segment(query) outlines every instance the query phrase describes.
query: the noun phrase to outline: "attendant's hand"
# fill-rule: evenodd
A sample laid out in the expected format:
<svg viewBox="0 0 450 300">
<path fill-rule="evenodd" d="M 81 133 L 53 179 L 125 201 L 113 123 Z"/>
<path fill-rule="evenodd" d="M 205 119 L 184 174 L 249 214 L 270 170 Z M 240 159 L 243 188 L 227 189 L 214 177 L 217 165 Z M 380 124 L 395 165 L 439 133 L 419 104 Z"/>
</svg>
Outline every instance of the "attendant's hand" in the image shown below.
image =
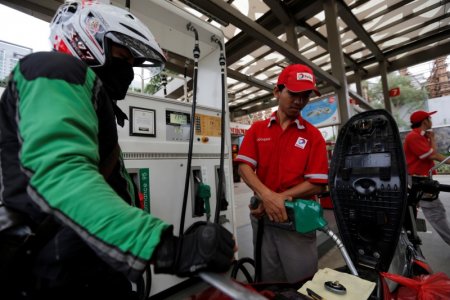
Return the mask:
<svg viewBox="0 0 450 300">
<path fill-rule="evenodd" d="M 285 222 L 288 218 L 284 204 L 285 200 L 291 201 L 293 197 L 288 197 L 278 193 L 270 191 L 272 192 L 265 194 L 260 197 L 264 205 L 266 214 L 271 221 L 280 222 Z"/>
</svg>

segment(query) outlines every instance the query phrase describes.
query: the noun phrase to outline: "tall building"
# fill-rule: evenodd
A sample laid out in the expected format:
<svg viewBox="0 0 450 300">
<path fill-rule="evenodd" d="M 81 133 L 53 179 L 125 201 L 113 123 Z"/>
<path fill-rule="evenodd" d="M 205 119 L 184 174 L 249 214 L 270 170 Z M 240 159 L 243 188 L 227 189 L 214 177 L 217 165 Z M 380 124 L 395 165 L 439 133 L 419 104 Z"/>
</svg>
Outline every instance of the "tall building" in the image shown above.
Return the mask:
<svg viewBox="0 0 450 300">
<path fill-rule="evenodd" d="M 446 61 L 447 57 L 446 56 L 440 57 L 435 60 L 431 74 L 427 81 L 427 89 L 431 98 L 435 98 L 450 95 L 450 73 L 447 68 L 448 67 Z"/>
<path fill-rule="evenodd" d="M 11 71 L 20 59 L 25 56 L 31 53 L 32 49 L 30 48 L 14 44 L 4 41 L 0 41 L 0 80 L 1 80 L 8 76 Z"/>
</svg>

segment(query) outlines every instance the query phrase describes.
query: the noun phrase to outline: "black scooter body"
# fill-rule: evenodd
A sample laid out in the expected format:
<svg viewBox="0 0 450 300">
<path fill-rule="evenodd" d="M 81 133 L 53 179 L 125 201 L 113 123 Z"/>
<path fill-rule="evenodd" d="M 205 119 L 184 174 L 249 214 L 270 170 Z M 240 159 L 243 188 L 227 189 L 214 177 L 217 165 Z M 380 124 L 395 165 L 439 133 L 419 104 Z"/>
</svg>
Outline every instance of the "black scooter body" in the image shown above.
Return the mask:
<svg viewBox="0 0 450 300">
<path fill-rule="evenodd" d="M 387 272 L 394 255 L 400 234 L 406 209 L 407 193 L 407 181 L 406 166 L 402 144 L 396 123 L 390 114 L 384 110 L 373 110 L 355 115 L 341 128 L 334 150 L 330 168 L 329 179 L 330 190 L 337 224 L 343 242 L 356 268 L 364 274 L 364 270 L 382 271 Z"/>
</svg>

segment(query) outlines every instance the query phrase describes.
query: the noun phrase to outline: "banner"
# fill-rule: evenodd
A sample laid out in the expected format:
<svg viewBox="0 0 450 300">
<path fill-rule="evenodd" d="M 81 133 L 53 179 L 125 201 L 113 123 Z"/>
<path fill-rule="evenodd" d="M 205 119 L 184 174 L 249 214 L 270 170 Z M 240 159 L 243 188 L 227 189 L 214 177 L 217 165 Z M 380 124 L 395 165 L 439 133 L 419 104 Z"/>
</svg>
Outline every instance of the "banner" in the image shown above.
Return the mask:
<svg viewBox="0 0 450 300">
<path fill-rule="evenodd" d="M 301 112 L 302 117 L 306 120 L 312 124 L 317 127 L 324 127 L 339 124 L 338 104 L 337 97 L 333 95 L 334 96 L 328 96 L 318 100 L 313 101 L 309 103 L 305 106 Z"/>
</svg>

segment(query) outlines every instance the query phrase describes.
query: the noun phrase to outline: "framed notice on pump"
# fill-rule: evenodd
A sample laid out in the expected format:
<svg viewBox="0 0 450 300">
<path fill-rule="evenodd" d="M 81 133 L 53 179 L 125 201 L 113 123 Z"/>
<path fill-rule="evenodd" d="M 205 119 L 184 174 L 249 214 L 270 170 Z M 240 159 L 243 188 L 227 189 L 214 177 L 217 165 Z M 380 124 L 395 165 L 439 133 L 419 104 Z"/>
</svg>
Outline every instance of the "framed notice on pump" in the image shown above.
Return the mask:
<svg viewBox="0 0 450 300">
<path fill-rule="evenodd" d="M 152 137 L 156 137 L 156 125 L 155 114 L 156 114 L 155 110 L 130 106 L 130 136 L 139 136 Z"/>
</svg>

